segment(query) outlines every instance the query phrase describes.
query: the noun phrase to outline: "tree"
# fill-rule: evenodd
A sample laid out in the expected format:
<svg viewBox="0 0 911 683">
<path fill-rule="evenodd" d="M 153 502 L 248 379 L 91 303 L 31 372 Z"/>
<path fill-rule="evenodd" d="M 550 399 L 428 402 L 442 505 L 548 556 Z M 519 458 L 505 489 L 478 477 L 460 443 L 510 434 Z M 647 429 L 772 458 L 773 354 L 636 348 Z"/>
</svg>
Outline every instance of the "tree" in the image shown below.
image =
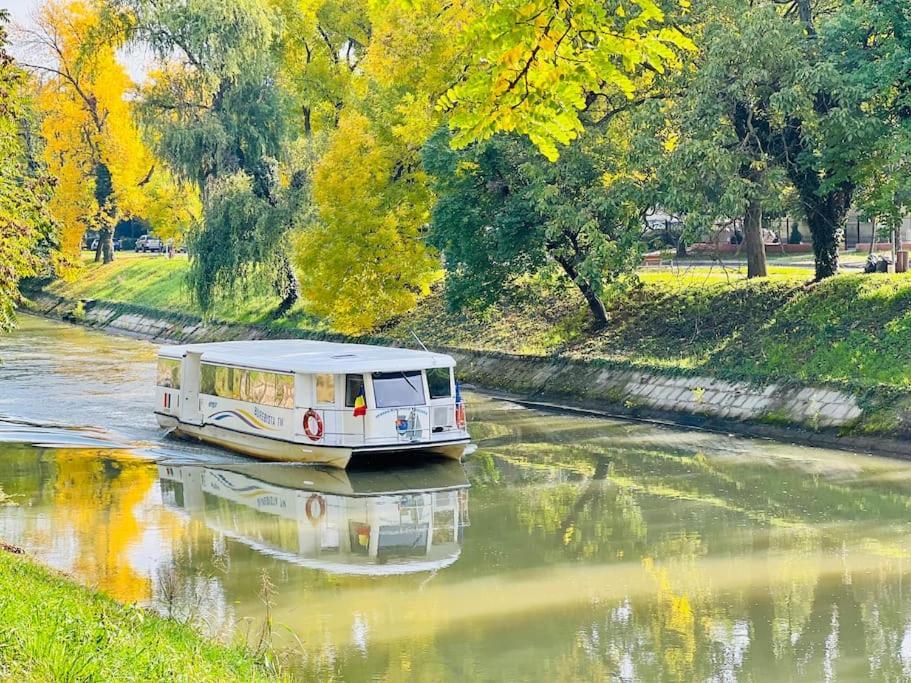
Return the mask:
<svg viewBox="0 0 911 683">
<path fill-rule="evenodd" d="M 796 189 L 813 238 L 817 280 L 837 272 L 838 249 L 845 218 L 858 188 L 866 183 L 873 166 L 889 158 L 883 142 L 907 115 L 908 18 L 901 0 L 864 1 L 759 0 L 748 5 L 734 0 L 712 0 L 683 28 L 677 26 L 678 11 L 668 20 L 668 10 L 648 2 L 622 6 L 506 2 L 477 20 L 465 34 L 463 69 L 440 103 L 450 112 L 458 146 L 504 131 L 524 133 L 551 158 L 583 129 L 581 114 L 593 99 L 615 100 L 618 94 L 637 102 L 667 67 L 677 67 L 680 51 L 694 48 L 694 38 L 723 58 L 706 75 L 695 71 L 695 83 L 704 80 L 703 103 L 716 107 L 715 116 L 704 120 L 705 125 L 720 124 L 738 147 L 724 147 L 741 158 L 731 188 L 714 194 L 739 197 L 747 220 L 753 274 L 763 272 L 758 236 L 763 200 L 779 190 L 778 169 Z M 713 54 L 703 57 L 697 67 L 712 64 Z M 701 32 L 702 22 L 716 26 L 714 31 Z"/>
<path fill-rule="evenodd" d="M 354 333 L 373 328 L 379 323 L 412 309 L 419 296 L 428 293 L 431 282 L 438 277 L 439 263 L 426 247 L 421 236 L 431 196 L 425 184 L 402 183 L 397 176 L 402 172 L 394 148 L 383 144 L 371 130 L 370 121 L 357 113 L 344 114 L 324 157 L 320 160 L 314 179 L 313 197 L 317 213 L 298 237 L 295 261 L 301 275 L 302 290 L 310 311 L 326 318 L 340 331 Z"/>
<path fill-rule="evenodd" d="M 0 10 L 0 158 L 4 159 L 0 167 L 0 330 L 9 329 L 13 324 L 14 308 L 18 295 L 18 283 L 21 278 L 37 274 L 47 260 L 55 238 L 55 226 L 47 219 L 46 207 L 51 188 L 50 180 L 39 160 L 40 150 L 35 148 L 35 119 L 28 100 L 29 90 L 28 75 L 18 67 L 6 50 L 6 25 L 10 17 L 5 10 Z"/>
<path fill-rule="evenodd" d="M 895 119 L 900 116 L 902 84 L 908 76 L 898 64 L 908 48 L 901 38 L 908 21 L 896 2 L 833 2 L 813 4 L 808 0 L 795 0 L 789 3 L 761 2 L 744 11 L 741 3 L 717 2 L 719 14 L 748 27 L 749 43 L 760 46 L 757 50 L 742 42 L 728 53 L 732 55 L 724 73 L 714 80 L 722 91 L 731 73 L 750 80 L 753 95 L 742 99 L 737 117 L 731 121 L 754 140 L 754 147 L 785 173 L 798 195 L 813 238 L 817 280 L 838 272 L 838 250 L 847 213 L 859 188 L 874 178 L 874 169 L 882 167 L 894 145 Z"/>
<path fill-rule="evenodd" d="M 552 161 L 559 155 L 558 145 L 566 145 L 584 131 L 581 115 L 593 98 L 633 98 L 642 88 L 642 78 L 679 66 L 678 50 L 693 50 L 693 43 L 666 10 L 685 11 L 691 3 L 687 0 L 666 4 L 653 0 L 631 0 L 625 3 L 590 0 L 503 0 L 477 16 L 460 37 L 463 49 L 458 77 L 440 100 L 440 105 L 451 111 L 451 126 L 457 131 L 452 142 L 458 147 L 488 138 L 499 131 L 524 134 Z"/>
<path fill-rule="evenodd" d="M 860 168 L 854 175 L 859 179 L 853 199 L 861 213 L 880 224 L 888 227 L 898 239 L 903 218 L 911 207 L 911 66 L 911 20 L 904 2 L 885 1 L 881 2 L 859 2 L 848 4 L 819 32 L 826 53 L 839 56 L 841 75 L 850 91 L 863 93 L 863 109 L 873 115 L 863 122 L 865 130 L 874 134 L 863 138 L 869 147 L 856 159 Z M 846 136 L 856 137 L 856 130 L 845 130 Z"/>
<path fill-rule="evenodd" d="M 458 46 L 451 37 L 476 14 L 472 0 L 449 2 L 430 0 L 413 6 L 398 2 L 376 4 L 369 14 L 369 44 L 353 51 L 358 65 L 349 72 L 338 106 L 338 127 L 330 134 L 315 166 L 312 197 L 315 209 L 296 242 L 295 255 L 308 310 L 328 318 L 336 326 L 351 333 L 376 327 L 411 308 L 442 273 L 439 259 L 424 239 L 433 199 L 428 178 L 421 164 L 421 146 L 444 119 L 434 104 L 454 76 Z M 347 72 L 347 60 L 338 65 Z"/>
<path fill-rule="evenodd" d="M 352 86 L 372 35 L 370 6 L 362 0 L 273 0 L 281 19 L 283 29 L 276 43 L 276 48 L 280 83 L 293 102 L 293 117 L 299 116 L 303 136 L 309 143 L 319 145 L 323 138 L 338 126 L 340 113 Z"/>
<path fill-rule="evenodd" d="M 656 116 L 658 127 L 664 127 L 669 149 L 662 171 L 663 188 L 662 205 L 667 209 L 686 214 L 691 231 L 704 232 L 721 221 L 742 217 L 748 277 L 764 277 L 767 273 L 762 224 L 764 209 L 782 192 L 783 177 L 766 134 L 753 123 L 767 113 L 783 77 L 792 72 L 800 57 L 801 30 L 792 21 L 782 20 L 775 6 L 759 5 L 747 8 L 728 6 L 722 2 L 706 7 L 706 20 L 694 38 L 699 50 L 692 67 L 672 76 L 674 96 L 666 99 Z"/>
<path fill-rule="evenodd" d="M 283 315 L 297 299 L 297 286 L 286 252 L 287 233 L 292 224 L 289 208 L 299 202 L 287 194 L 300 191 L 304 184 L 283 182 L 280 166 L 286 155 L 289 133 L 286 95 L 279 86 L 275 51 L 279 33 L 277 15 L 267 3 L 254 1 L 207 0 L 191 4 L 178 1 L 112 0 L 109 25 L 122 28 L 132 41 L 152 47 L 162 64 L 141 92 L 140 114 L 158 153 L 181 178 L 194 183 L 203 199 L 202 215 L 188 241 L 191 263 L 188 277 L 192 293 L 203 312 L 210 312 L 217 301 L 266 278 L 282 298 L 275 315 Z M 291 177 L 300 169 L 285 167 Z"/>
<path fill-rule="evenodd" d="M 297 299 L 297 284 L 283 249 L 277 247 L 288 232 L 302 208 L 297 203 L 304 195 L 301 186 L 303 175 L 297 175 L 288 188 L 279 187 L 277 180 L 277 162 L 265 162 L 255 176 L 242 171 L 213 178 L 208 185 L 204 208 L 206 228 L 190 232 L 188 247 L 192 254 L 207 256 L 195 258 L 188 273 L 189 285 L 201 309 L 210 312 L 219 299 L 243 293 L 258 283 L 266 281 L 281 298 L 274 316 L 279 317 L 285 314 Z"/>
<path fill-rule="evenodd" d="M 152 181 L 162 192 L 170 182 L 167 176 L 155 178 L 155 161 L 140 139 L 126 95 L 132 85 L 123 68 L 118 64 L 113 45 L 95 40 L 94 34 L 99 26 L 99 14 L 94 7 L 78 2 L 67 4 L 48 2 L 41 9 L 35 29 L 26 31 L 30 47 L 43 53 L 44 60 L 29 67 L 48 76 L 40 88 L 38 103 L 43 115 L 42 133 L 47 141 L 45 156 L 50 172 L 57 180 L 50 210 L 61 225 L 63 260 L 71 264 L 76 262 L 85 229 L 99 230 L 99 244 L 95 259 L 110 262 L 114 257 L 112 239 L 114 226 L 123 218 L 142 214 L 146 206 L 146 186 Z"/>
<path fill-rule="evenodd" d="M 495 302 L 522 277 L 539 272 L 551 263 L 557 265 L 565 277 L 574 283 L 588 304 L 596 327 L 609 322 L 603 298 L 606 287 L 630 281 L 641 259 L 641 240 L 646 212 L 642 205 L 641 175 L 631 167 L 627 119 L 616 119 L 608 126 L 591 128 L 565 149 L 557 162 L 546 161 L 531 143 L 515 135 L 500 135 L 456 153 L 450 149 L 448 134 L 439 132 L 425 148 L 425 165 L 434 178 L 438 201 L 433 213 L 430 241 L 443 252 L 447 270 L 447 294 L 452 305 L 481 307 Z"/>
</svg>

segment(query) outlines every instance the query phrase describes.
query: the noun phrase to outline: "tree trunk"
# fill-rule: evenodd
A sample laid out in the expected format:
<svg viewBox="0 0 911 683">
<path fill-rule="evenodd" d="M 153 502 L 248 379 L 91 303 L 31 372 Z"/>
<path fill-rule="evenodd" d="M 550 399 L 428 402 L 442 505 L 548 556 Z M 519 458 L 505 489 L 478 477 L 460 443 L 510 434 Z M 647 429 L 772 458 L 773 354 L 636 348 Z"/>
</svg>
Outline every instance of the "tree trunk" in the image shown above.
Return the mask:
<svg viewBox="0 0 911 683">
<path fill-rule="evenodd" d="M 113 231 L 109 228 L 104 228 L 100 230 L 99 237 L 99 249 L 101 250 L 103 262 L 105 264 L 111 263 L 114 259 L 113 236 Z M 96 261 L 98 260 L 96 252 Z"/>
<path fill-rule="evenodd" d="M 99 232 L 99 238 L 98 238 L 95 250 L 94 262 L 98 263 L 102 261 L 103 251 L 103 246 L 101 238 Z"/>
<path fill-rule="evenodd" d="M 560 255 L 552 253 L 553 257 L 578 288 L 585 299 L 594 318 L 596 328 L 606 327 L 608 322 L 606 307 L 596 291 L 585 279 L 580 276 L 574 264 L 570 259 Z"/>
<path fill-rule="evenodd" d="M 762 231 L 762 206 L 760 200 L 754 197 L 749 201 L 744 218 L 744 242 L 747 258 L 747 278 L 767 277 L 767 267 L 764 241 Z"/>
<path fill-rule="evenodd" d="M 583 280 L 574 280 L 577 286 L 584 296 L 592 314 L 595 320 L 595 326 L 598 328 L 606 327 L 608 322 L 606 308 L 603 302 L 591 286 Z"/>
<path fill-rule="evenodd" d="M 822 190 L 823 182 L 829 174 L 825 168 L 815 168 L 810 160 L 812 156 L 806 146 L 802 120 L 790 119 L 776 142 L 780 145 L 779 156 L 784 159 L 787 175 L 799 194 L 813 242 L 816 272 L 814 278 L 818 281 L 837 273 L 839 264 L 838 250 L 842 237 L 847 212 L 852 203 L 855 186 L 852 181 L 843 181 L 824 194 Z M 814 100 L 814 109 L 821 114 L 829 113 L 833 106 L 831 97 L 821 92 Z M 801 9 L 809 9 L 809 3 L 801 0 Z"/>
<path fill-rule="evenodd" d="M 815 279 L 819 281 L 837 274 L 839 266 L 838 245 L 840 236 L 837 229 L 833 229 L 831 221 L 824 216 L 818 215 L 812 217 L 808 216 L 808 220 L 813 242 L 813 247 L 815 259 Z"/>
<path fill-rule="evenodd" d="M 310 138 L 312 130 L 311 117 L 311 109 L 308 107 L 303 107 L 304 132 L 305 138 Z"/>
<path fill-rule="evenodd" d="M 686 241 L 682 235 L 678 237 L 676 245 L 676 258 L 684 258 L 687 256 L 687 252 Z"/>
<path fill-rule="evenodd" d="M 800 189 L 813 242 L 816 269 L 815 278 L 818 281 L 837 274 L 839 265 L 839 248 L 843 231 L 843 226 L 850 204 L 852 192 L 846 188 L 836 189 L 822 196 Z"/>
<path fill-rule="evenodd" d="M 788 177 L 798 191 L 812 238 L 815 261 L 815 279 L 818 281 L 836 274 L 839 266 L 839 248 L 842 237 L 845 220 L 853 198 L 854 184 L 847 180 L 825 193 L 821 192 L 822 178 L 815 168 L 805 166 L 794 158 L 786 167 Z M 792 125 L 785 132 L 792 154 L 796 154 L 795 150 L 800 150 L 802 142 L 800 125 Z M 871 239 L 875 242 L 875 234 Z"/>
<path fill-rule="evenodd" d="M 278 306 L 272 315 L 273 318 L 279 318 L 285 315 L 299 299 L 299 287 L 297 279 L 286 253 L 281 253 L 280 257 L 280 261 L 276 272 L 274 284 L 276 292 L 282 298 Z"/>
</svg>

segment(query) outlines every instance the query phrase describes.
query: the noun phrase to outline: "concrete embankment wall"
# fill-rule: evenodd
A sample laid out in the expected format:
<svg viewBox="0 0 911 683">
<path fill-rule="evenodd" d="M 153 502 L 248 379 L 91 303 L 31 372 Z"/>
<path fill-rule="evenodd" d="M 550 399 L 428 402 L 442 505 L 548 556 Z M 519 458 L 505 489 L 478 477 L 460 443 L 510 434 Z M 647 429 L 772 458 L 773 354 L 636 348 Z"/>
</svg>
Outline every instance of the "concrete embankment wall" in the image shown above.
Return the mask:
<svg viewBox="0 0 911 683">
<path fill-rule="evenodd" d="M 617 415 L 666 420 L 684 425 L 795 440 L 830 446 L 911 456 L 911 441 L 901 438 L 905 431 L 895 419 L 876 435 L 856 428 L 872 410 L 881 412 L 883 404 L 838 388 L 775 384 L 761 385 L 699 376 L 682 376 L 610 366 L 596 361 L 584 361 L 561 357 L 539 357 L 483 352 L 457 348 L 436 349 L 454 355 L 459 365 L 458 374 L 462 380 L 487 390 L 504 392 L 525 402 L 541 402 Z M 205 321 L 197 317 L 173 314 L 135 306 L 99 301 L 76 303 L 40 291 L 26 293 L 25 307 L 38 314 L 61 318 L 107 331 L 140 337 L 159 342 L 189 343 L 194 342 L 295 337 L 367 343 L 396 343 L 380 337 L 350 339 L 341 335 Z M 893 395 L 891 401 L 911 406 L 911 397 Z"/>
</svg>

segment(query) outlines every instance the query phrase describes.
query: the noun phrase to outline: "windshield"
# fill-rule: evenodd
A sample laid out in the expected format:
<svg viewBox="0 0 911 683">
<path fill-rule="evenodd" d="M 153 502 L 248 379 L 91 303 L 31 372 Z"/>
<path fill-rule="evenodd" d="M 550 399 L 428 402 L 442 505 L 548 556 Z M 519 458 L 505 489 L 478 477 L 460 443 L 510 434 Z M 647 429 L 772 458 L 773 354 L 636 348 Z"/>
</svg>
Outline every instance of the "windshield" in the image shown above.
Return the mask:
<svg viewBox="0 0 911 683">
<path fill-rule="evenodd" d="M 390 408 L 425 404 L 425 398 L 422 375 L 421 371 L 406 371 L 402 372 L 376 372 L 372 373 L 374 393 L 377 408 Z"/>
</svg>

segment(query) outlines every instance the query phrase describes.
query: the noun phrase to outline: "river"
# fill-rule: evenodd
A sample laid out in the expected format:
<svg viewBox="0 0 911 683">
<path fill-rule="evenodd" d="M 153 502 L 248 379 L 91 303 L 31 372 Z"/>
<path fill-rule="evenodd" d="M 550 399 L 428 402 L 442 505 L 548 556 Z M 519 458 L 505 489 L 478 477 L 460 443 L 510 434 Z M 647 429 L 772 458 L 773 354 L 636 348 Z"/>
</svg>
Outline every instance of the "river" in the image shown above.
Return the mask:
<svg viewBox="0 0 911 683">
<path fill-rule="evenodd" d="M 470 429 L 479 449 L 464 461 L 344 472 L 255 462 L 229 453 L 164 437 L 152 418 L 154 345 L 104 334 L 25 315 L 18 330 L 0 338 L 0 465 L 0 537 L 91 587 L 192 623 L 213 637 L 259 642 L 264 630 L 293 672 L 302 678 L 361 680 L 714 680 L 898 680 L 911 678 L 911 594 L 903 593 L 911 565 L 911 463 L 697 431 L 523 408 L 515 404 L 468 393 Z"/>
</svg>

